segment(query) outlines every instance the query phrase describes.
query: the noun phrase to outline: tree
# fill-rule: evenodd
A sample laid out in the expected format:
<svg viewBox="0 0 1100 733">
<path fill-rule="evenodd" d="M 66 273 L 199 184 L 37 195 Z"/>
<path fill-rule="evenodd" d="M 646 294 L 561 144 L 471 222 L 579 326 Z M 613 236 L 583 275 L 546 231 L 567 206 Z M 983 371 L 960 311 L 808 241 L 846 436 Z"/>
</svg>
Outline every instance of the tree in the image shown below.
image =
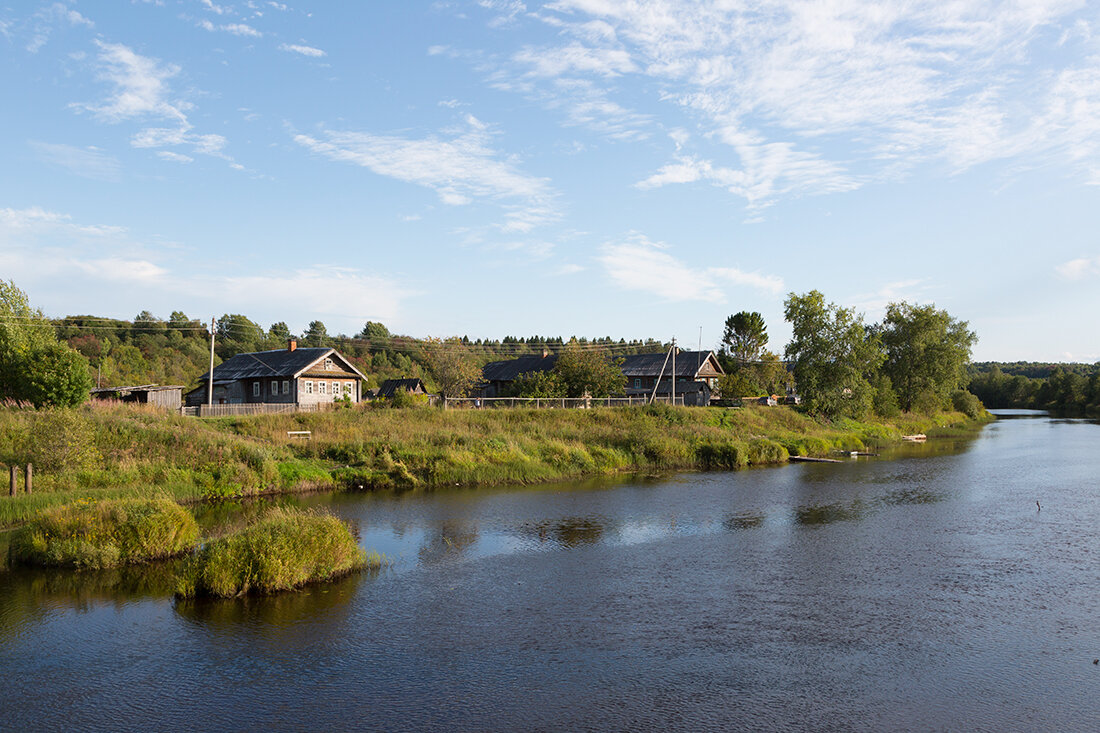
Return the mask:
<svg viewBox="0 0 1100 733">
<path fill-rule="evenodd" d="M 303 341 L 306 346 L 317 347 L 327 346 L 330 340 L 324 323 L 318 320 L 315 320 L 310 322 L 306 332 L 303 335 Z"/>
<path fill-rule="evenodd" d="M 391 335 L 389 331 L 382 323 L 378 322 L 368 321 L 356 337 L 357 338 L 379 343 L 375 344 L 370 345 L 380 347 L 388 345 Z"/>
<path fill-rule="evenodd" d="M 31 308 L 27 296 L 11 282 L 0 281 L 0 399 L 24 400 L 33 403 L 36 407 L 77 405 L 87 400 L 92 383 L 86 359 L 65 344 L 58 342 L 53 326 L 39 310 Z"/>
<path fill-rule="evenodd" d="M 225 314 L 216 321 L 216 351 L 218 356 L 223 359 L 227 359 L 239 353 L 259 351 L 264 343 L 265 333 L 261 326 L 243 315 L 239 314 Z"/>
<path fill-rule="evenodd" d="M 604 349 L 581 348 L 576 343 L 567 345 L 555 364 L 553 370 L 566 397 L 579 397 L 587 395 L 594 397 L 604 397 L 624 392 L 626 381 L 621 369 L 621 360 L 612 358 Z"/>
<path fill-rule="evenodd" d="M 785 318 L 792 326 L 792 339 L 786 349 L 786 358 L 793 363 L 794 378 L 809 413 L 831 418 L 842 416 L 862 417 L 871 408 L 874 390 L 870 381 L 882 363 L 883 355 L 878 337 L 864 326 L 862 316 L 849 309 L 826 303 L 821 292 L 815 290 L 803 295 L 789 294 L 785 302 Z"/>
<path fill-rule="evenodd" d="M 885 349 L 884 373 L 889 377 L 898 397 L 899 407 L 908 412 L 919 406 L 927 410 L 943 409 L 950 406 L 952 393 L 965 386 L 967 379 L 966 368 L 970 360 L 971 349 L 978 337 L 967 328 L 967 323 L 953 318 L 945 311 L 936 309 L 933 305 L 919 306 L 901 302 L 888 305 L 880 336 Z"/>
<path fill-rule="evenodd" d="M 517 397 L 531 398 L 566 397 L 565 388 L 558 376 L 553 370 L 520 374 L 513 383 L 512 390 Z"/>
<path fill-rule="evenodd" d="M 427 367 L 432 374 L 441 395 L 445 397 L 463 397 L 481 378 L 481 369 L 476 365 L 459 339 L 455 338 L 443 339 L 428 337 L 424 347 L 424 358 Z"/>
<path fill-rule="evenodd" d="M 768 341 L 765 322 L 760 312 L 752 312 L 742 311 L 727 318 L 722 339 L 722 351 L 739 364 L 757 360 Z"/>
</svg>

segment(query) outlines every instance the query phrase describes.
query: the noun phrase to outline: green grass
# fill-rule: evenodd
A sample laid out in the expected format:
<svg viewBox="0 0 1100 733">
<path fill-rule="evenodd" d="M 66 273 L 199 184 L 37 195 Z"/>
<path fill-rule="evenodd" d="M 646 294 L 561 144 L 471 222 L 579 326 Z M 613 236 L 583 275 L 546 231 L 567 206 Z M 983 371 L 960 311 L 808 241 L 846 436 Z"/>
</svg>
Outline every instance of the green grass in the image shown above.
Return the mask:
<svg viewBox="0 0 1100 733">
<path fill-rule="evenodd" d="M 87 568 L 108 568 L 166 558 L 190 551 L 198 543 L 199 529 L 194 517 L 180 505 L 168 498 L 118 499 L 93 502 L 85 500 L 43 511 L 36 519 L 15 532 L 11 539 L 9 552 L 13 562 L 36 565 Z"/>
<path fill-rule="evenodd" d="M 382 562 L 381 555 L 364 553 L 358 546 L 347 525 L 333 516 L 276 507 L 240 532 L 209 542 L 179 578 L 176 595 L 186 598 L 197 596 L 233 597 L 251 593 L 269 593 L 297 589 L 309 583 L 326 581 L 364 567 L 378 567 Z"/>
<path fill-rule="evenodd" d="M 972 429 L 976 423 L 957 412 L 932 417 L 905 414 L 893 420 L 818 422 L 789 407 L 689 408 L 658 406 L 572 410 L 515 410 L 355 409 L 329 412 L 205 419 L 188 418 L 130 405 L 98 405 L 69 410 L 26 411 L 0 410 L 0 465 L 35 463 L 35 494 L 0 498 L 0 527 L 23 524 L 48 507 L 82 498 L 102 499 L 163 493 L 182 502 L 329 488 L 428 488 L 459 485 L 527 484 L 628 471 L 727 468 L 784 462 L 788 455 L 814 456 L 898 442 L 902 434 Z M 311 430 L 312 440 L 290 439 L 287 432 Z"/>
</svg>

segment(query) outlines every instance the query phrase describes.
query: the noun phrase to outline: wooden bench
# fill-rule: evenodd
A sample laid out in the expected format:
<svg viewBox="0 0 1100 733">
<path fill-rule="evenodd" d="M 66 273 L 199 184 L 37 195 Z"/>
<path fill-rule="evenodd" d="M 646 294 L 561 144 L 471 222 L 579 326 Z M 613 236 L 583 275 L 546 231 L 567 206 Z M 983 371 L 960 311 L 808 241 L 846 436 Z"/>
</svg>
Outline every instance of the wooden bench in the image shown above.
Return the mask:
<svg viewBox="0 0 1100 733">
<path fill-rule="evenodd" d="M 307 430 L 301 431 L 287 431 L 288 438 L 300 438 L 308 440 L 311 439 L 311 431 Z"/>
</svg>

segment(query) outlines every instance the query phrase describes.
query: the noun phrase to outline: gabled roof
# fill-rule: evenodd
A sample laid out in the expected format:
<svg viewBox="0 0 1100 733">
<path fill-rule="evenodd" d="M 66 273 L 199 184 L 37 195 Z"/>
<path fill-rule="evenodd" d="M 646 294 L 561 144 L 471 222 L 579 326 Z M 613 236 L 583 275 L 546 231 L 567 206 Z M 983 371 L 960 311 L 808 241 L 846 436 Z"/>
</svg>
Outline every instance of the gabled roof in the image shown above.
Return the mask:
<svg viewBox="0 0 1100 733">
<path fill-rule="evenodd" d="M 487 382 L 500 381 L 515 381 L 521 374 L 548 371 L 553 368 L 557 360 L 557 355 L 552 354 L 547 356 L 537 355 L 528 355 L 509 360 L 491 362 L 485 365 L 482 370 L 483 379 Z"/>
<path fill-rule="evenodd" d="M 301 347 L 294 350 L 283 349 L 259 352 L 252 352 L 237 354 L 214 368 L 214 380 L 219 381 L 235 381 L 245 379 L 268 378 L 296 378 L 316 363 L 334 354 L 349 369 L 360 378 L 366 379 L 347 359 L 331 348 L 315 347 Z M 209 377 L 208 371 L 199 379 L 205 381 Z"/>
<path fill-rule="evenodd" d="M 623 357 L 621 368 L 624 375 L 628 377 L 657 377 L 661 372 L 663 364 L 666 376 L 671 375 L 672 363 L 671 357 L 665 365 L 667 352 L 660 353 L 629 355 Z M 713 352 L 707 351 L 679 351 L 676 355 L 676 377 L 695 377 L 703 364 L 707 363 L 708 359 L 713 359 Z M 715 359 L 714 363 L 720 374 L 721 369 Z"/>
<path fill-rule="evenodd" d="M 385 380 L 379 389 L 376 397 L 392 398 L 395 392 L 400 389 L 410 392 L 414 392 L 419 388 L 421 392 L 426 392 L 422 382 L 419 378 L 405 378 L 401 379 L 395 379 Z"/>
</svg>

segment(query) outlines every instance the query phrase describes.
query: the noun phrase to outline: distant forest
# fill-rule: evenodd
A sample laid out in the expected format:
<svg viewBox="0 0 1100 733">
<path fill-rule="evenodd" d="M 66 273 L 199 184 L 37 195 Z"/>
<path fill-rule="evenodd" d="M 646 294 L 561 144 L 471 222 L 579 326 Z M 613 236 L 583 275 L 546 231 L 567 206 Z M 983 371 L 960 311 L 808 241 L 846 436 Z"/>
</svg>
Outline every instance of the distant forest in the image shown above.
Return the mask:
<svg viewBox="0 0 1100 733">
<path fill-rule="evenodd" d="M 191 387 L 208 370 L 210 355 L 210 325 L 176 310 L 165 320 L 143 310 L 131 322 L 88 315 L 52 319 L 59 338 L 88 359 L 94 380 L 102 387 L 148 384 L 178 384 Z M 324 322 L 314 320 L 303 334 L 293 334 L 284 322 L 275 323 L 266 329 L 242 314 L 224 314 L 215 324 L 215 365 L 239 353 L 285 348 L 292 337 L 303 347 L 333 347 L 348 357 L 368 378 L 368 386 L 376 387 L 389 378 L 419 377 L 431 385 L 431 373 L 425 365 L 425 340 L 393 334 L 381 323 L 368 321 L 356 335 L 329 334 Z M 490 339 L 451 338 L 442 342 L 449 348 L 461 350 L 478 364 L 535 353 L 561 351 L 570 338 L 537 336 Z M 615 356 L 664 350 L 667 346 L 655 340 L 634 341 L 579 337 L 575 341 L 583 346 L 600 346 Z"/>
<path fill-rule="evenodd" d="M 971 364 L 969 391 L 978 397 L 987 408 L 1008 408 L 1043 409 L 1067 415 L 1100 416 L 1100 364 L 1069 363 L 1057 364 L 1030 362 L 982 362 Z"/>
</svg>

